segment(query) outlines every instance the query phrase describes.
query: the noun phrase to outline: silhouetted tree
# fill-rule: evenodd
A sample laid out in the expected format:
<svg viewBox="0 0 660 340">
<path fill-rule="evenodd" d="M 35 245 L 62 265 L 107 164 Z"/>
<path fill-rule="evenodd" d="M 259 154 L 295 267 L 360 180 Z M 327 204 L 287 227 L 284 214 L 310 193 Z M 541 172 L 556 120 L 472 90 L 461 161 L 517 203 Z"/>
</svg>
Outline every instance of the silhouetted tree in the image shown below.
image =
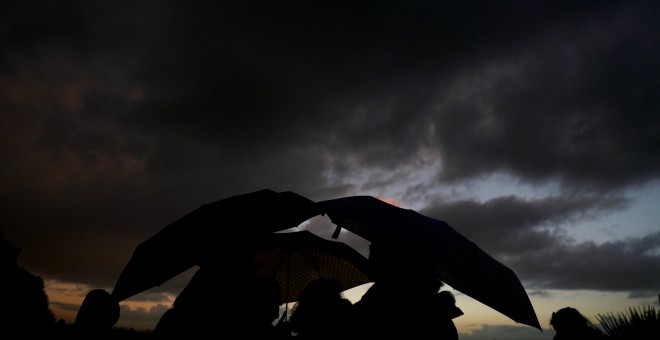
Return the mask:
<svg viewBox="0 0 660 340">
<path fill-rule="evenodd" d="M 41 278 L 18 266 L 17 262 L 20 249 L 10 244 L 0 230 L 0 291 L 5 295 L 1 298 L 0 319 L 0 329 L 3 334 L 21 334 L 26 337 L 32 336 L 43 336 L 50 333 L 55 325 L 54 315 L 49 308 L 48 298 L 44 290 L 44 283 Z"/>
</svg>

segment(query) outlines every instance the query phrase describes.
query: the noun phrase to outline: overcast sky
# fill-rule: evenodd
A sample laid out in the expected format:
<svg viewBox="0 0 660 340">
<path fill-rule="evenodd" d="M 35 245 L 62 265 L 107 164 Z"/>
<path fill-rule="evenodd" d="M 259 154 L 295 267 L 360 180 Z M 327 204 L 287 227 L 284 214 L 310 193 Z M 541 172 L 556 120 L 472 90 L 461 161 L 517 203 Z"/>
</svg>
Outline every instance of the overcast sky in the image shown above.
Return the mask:
<svg viewBox="0 0 660 340">
<path fill-rule="evenodd" d="M 111 288 L 136 245 L 178 218 L 205 203 L 264 188 L 293 191 L 314 200 L 362 194 L 384 197 L 446 222 L 514 270 L 530 291 L 581 290 L 622 293 L 656 302 L 660 287 L 660 215 L 653 202 L 660 198 L 660 27 L 657 2 L 649 1 L 214 1 L 16 1 L 0 3 L 0 228 L 11 243 L 21 248 L 20 265 L 46 279 Z"/>
</svg>

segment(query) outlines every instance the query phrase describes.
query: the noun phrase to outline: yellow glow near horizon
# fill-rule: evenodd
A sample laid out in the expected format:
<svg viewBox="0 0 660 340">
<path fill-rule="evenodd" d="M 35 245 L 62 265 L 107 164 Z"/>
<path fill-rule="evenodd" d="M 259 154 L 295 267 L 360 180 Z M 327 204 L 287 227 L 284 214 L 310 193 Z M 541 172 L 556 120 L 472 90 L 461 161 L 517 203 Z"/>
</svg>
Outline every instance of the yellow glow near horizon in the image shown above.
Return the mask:
<svg viewBox="0 0 660 340">
<path fill-rule="evenodd" d="M 63 320 L 68 323 L 74 323 L 78 311 L 87 293 L 93 289 L 86 285 L 50 280 L 44 282 L 44 288 L 49 300 L 49 306 L 55 317 L 55 320 Z M 131 311 L 141 311 L 144 313 L 155 313 L 162 314 L 163 310 L 171 307 L 174 296 L 170 296 L 170 301 L 134 301 L 129 299 L 121 302 L 120 306 Z M 152 329 L 156 324 L 152 322 L 147 322 L 128 319 L 121 317 L 116 326 L 120 327 L 133 328 L 142 330 L 147 329 Z M 161 315 L 154 315 L 155 320 Z"/>
<path fill-rule="evenodd" d="M 613 293 L 577 290 L 573 291 L 555 291 L 546 291 L 544 295 L 530 297 L 540 323 L 543 330 L 550 329 L 549 320 L 552 312 L 568 306 L 576 308 L 586 317 L 595 322 L 598 314 L 616 313 L 625 311 L 628 307 L 644 305 L 658 306 L 657 299 L 630 299 L 627 293 Z M 444 288 L 455 294 L 457 306 L 463 310 L 465 314 L 453 320 L 460 334 L 468 334 L 480 329 L 485 325 L 502 325 L 528 327 L 517 323 L 502 314 L 483 304 L 449 287 Z M 45 284 L 45 291 L 49 298 L 50 308 L 55 315 L 56 320 L 63 320 L 69 323 L 73 323 L 78 310 L 86 294 L 92 289 L 88 286 L 79 284 L 48 280 Z M 135 301 L 129 300 L 121 302 L 122 314 L 116 326 L 141 330 L 148 330 L 153 328 L 166 308 L 170 308 L 175 296 L 170 296 L 170 302 Z M 352 302 L 356 303 L 372 284 L 368 283 L 343 292 L 344 296 Z"/>
</svg>

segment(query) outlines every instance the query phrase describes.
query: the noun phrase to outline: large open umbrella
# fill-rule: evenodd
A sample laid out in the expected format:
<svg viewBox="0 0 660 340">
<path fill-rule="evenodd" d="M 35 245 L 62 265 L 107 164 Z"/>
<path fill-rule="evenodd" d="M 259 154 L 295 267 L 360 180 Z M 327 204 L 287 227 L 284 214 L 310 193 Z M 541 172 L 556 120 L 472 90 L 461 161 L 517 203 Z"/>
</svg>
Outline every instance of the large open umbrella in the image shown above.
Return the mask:
<svg viewBox="0 0 660 340">
<path fill-rule="evenodd" d="M 266 189 L 234 196 L 206 204 L 175 221 L 136 247 L 132 256 L 120 275 L 112 293 L 115 298 L 121 301 L 141 292 L 159 285 L 197 265 L 201 266 L 230 258 L 232 253 L 248 245 L 251 237 L 257 234 L 270 233 L 294 227 L 321 213 L 315 202 L 293 192 L 277 192 Z"/>
<path fill-rule="evenodd" d="M 440 279 L 454 288 L 496 310 L 517 322 L 541 329 L 538 319 L 526 291 L 514 272 L 483 251 L 474 243 L 459 233 L 445 222 L 420 214 L 413 210 L 400 208 L 370 196 L 351 196 L 317 202 L 337 227 L 334 237 L 338 236 L 340 228 L 344 228 L 372 242 L 380 240 L 416 248 L 432 254 Z"/>
<path fill-rule="evenodd" d="M 356 250 L 344 243 L 326 239 L 305 230 L 297 232 L 274 233 L 262 238 L 254 246 L 255 252 L 252 257 L 258 266 L 254 277 L 271 277 L 276 279 L 280 284 L 284 303 L 297 301 L 304 288 L 311 282 L 320 278 L 329 278 L 338 281 L 341 289 L 346 290 L 372 281 L 369 275 L 369 267 L 368 260 Z"/>
</svg>

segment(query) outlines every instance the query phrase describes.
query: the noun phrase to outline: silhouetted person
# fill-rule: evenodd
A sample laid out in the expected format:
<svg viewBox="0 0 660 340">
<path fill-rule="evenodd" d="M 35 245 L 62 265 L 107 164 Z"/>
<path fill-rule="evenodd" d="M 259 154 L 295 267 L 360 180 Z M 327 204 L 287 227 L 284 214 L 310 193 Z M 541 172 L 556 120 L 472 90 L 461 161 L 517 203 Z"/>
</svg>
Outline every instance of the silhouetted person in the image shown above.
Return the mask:
<svg viewBox="0 0 660 340">
<path fill-rule="evenodd" d="M 209 334 L 214 334 L 213 330 L 224 324 L 227 319 L 223 318 L 220 308 L 233 309 L 232 302 L 233 292 L 226 291 L 225 279 L 221 272 L 205 267 L 200 267 L 186 286 L 176 298 L 171 309 L 165 312 L 155 327 L 153 335 L 160 338 L 199 337 Z"/>
<path fill-rule="evenodd" d="M 93 289 L 85 297 L 77 314 L 74 324 L 75 334 L 81 339 L 96 339 L 109 338 L 112 334 L 112 329 L 120 317 L 120 311 L 119 302 L 109 293 L 102 289 Z"/>
<path fill-rule="evenodd" d="M 553 339 L 556 340 L 597 340 L 606 339 L 603 333 L 587 318 L 580 313 L 577 309 L 570 307 L 566 307 L 552 313 L 550 324 L 552 326 L 556 333 Z"/>
<path fill-rule="evenodd" d="M 243 316 L 233 310 L 243 302 L 245 297 L 242 293 L 245 289 L 248 282 L 255 272 L 256 266 L 251 258 L 238 255 L 234 258 L 228 259 L 223 263 L 206 263 L 201 265 L 190 281 L 175 300 L 171 309 L 164 313 L 154 329 L 153 336 L 159 338 L 203 338 L 219 332 L 228 332 L 234 329 Z"/>
<path fill-rule="evenodd" d="M 297 334 L 296 338 L 303 339 L 340 339 L 346 335 L 344 328 L 347 327 L 346 322 L 351 310 L 351 304 L 350 300 L 344 298 L 342 292 L 339 282 L 333 279 L 322 278 L 311 282 L 307 285 L 301 294 L 299 300 L 292 309 L 292 315 L 290 319 L 292 331 Z"/>
<path fill-rule="evenodd" d="M 41 337 L 51 333 L 55 325 L 54 315 L 49 308 L 48 297 L 45 292 L 43 279 L 18 266 L 17 260 L 20 253 L 20 249 L 10 244 L 0 231 L 0 291 L 4 292 L 0 303 L 0 331 L 4 334 L 19 334 L 24 338 Z"/>
<path fill-rule="evenodd" d="M 390 243 L 374 242 L 370 245 L 369 261 L 375 282 L 353 306 L 351 327 L 355 332 L 355 338 L 376 339 L 382 338 L 405 339 L 440 339 L 446 329 L 446 325 L 439 316 L 439 309 L 434 300 L 434 296 L 443 284 L 438 278 L 434 263 L 431 256 L 414 247 L 406 247 Z"/>
<path fill-rule="evenodd" d="M 250 280 L 245 286 L 241 293 L 243 300 L 237 308 L 239 319 L 236 325 L 234 334 L 239 334 L 240 338 L 251 339 L 285 339 L 290 337 L 290 330 L 278 324 L 279 328 L 272 324 L 279 316 L 279 307 L 283 304 L 279 282 L 274 279 L 265 277 Z"/>
<path fill-rule="evenodd" d="M 438 339 L 449 340 L 458 340 L 458 333 L 454 323 L 453 319 L 464 314 L 455 304 L 456 301 L 454 295 L 448 291 L 441 291 L 433 295 L 433 307 L 437 312 L 439 333 L 442 335 Z"/>
<path fill-rule="evenodd" d="M 182 336 L 182 322 L 177 314 L 178 314 L 178 310 L 173 307 L 166 311 L 161 317 L 153 330 L 152 335 L 156 338 L 173 338 L 177 336 Z"/>
</svg>

